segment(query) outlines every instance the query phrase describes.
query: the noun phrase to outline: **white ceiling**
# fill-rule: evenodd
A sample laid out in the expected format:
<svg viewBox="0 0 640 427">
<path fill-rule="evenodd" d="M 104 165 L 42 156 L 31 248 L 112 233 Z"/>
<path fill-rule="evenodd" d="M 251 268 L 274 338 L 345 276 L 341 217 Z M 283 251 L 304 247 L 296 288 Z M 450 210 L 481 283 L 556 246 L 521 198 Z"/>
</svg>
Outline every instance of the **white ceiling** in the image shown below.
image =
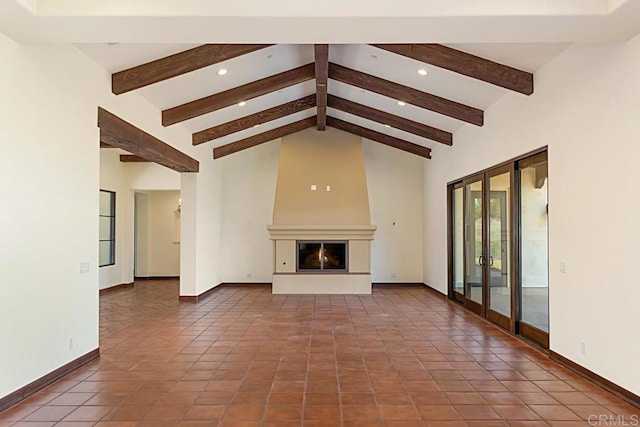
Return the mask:
<svg viewBox="0 0 640 427">
<path fill-rule="evenodd" d="M 19 41 L 54 42 L 71 42 L 110 72 L 116 72 L 206 43 L 282 43 L 135 91 L 162 110 L 312 62 L 313 52 L 312 43 L 331 43 L 329 56 L 332 62 L 484 110 L 509 91 L 370 46 L 364 43 L 439 43 L 529 72 L 535 72 L 575 41 L 600 41 L 625 40 L 640 32 L 640 0 L 397 0 L 325 0 L 318 2 L 291 0 L 213 2 L 209 0 L 46 0 L 1 0 L 0 5 L 0 31 Z M 460 121 L 410 105 L 400 107 L 395 100 L 330 80 L 328 90 L 331 94 L 452 132 L 462 125 Z M 195 132 L 314 93 L 314 80 L 247 101 L 244 107 L 232 106 L 177 124 Z M 426 146 L 432 146 L 437 143 L 379 124 L 328 109 L 333 116 Z M 316 109 L 306 111 L 222 138 L 205 146 L 214 147 L 313 115 Z M 224 66 L 230 72 L 220 77 L 216 71 Z M 429 71 L 425 78 L 416 73 L 420 67 Z"/>
<path fill-rule="evenodd" d="M 0 31 L 19 41 L 61 42 L 226 43 L 388 43 L 464 43 L 608 41 L 627 39 L 640 32 L 640 0 L 349 0 L 326 0 L 314 2 L 294 0 L 245 0 L 223 1 L 195 0 L 1 0 L 0 5 Z"/>
</svg>

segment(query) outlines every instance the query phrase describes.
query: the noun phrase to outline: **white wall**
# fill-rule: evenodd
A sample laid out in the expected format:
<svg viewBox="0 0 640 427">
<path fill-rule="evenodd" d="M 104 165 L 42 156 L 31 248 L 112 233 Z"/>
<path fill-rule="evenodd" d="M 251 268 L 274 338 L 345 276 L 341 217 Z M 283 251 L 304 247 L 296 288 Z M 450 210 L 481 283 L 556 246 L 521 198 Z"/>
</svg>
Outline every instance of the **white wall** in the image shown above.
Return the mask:
<svg viewBox="0 0 640 427">
<path fill-rule="evenodd" d="M 180 290 L 180 296 L 197 296 L 214 287 L 218 286 L 222 280 L 221 252 L 222 178 L 222 170 L 220 162 L 210 161 L 200 163 L 200 173 L 187 173 L 181 174 L 181 186 L 182 208 L 181 221 Z M 207 150 L 210 156 L 211 151 Z"/>
<path fill-rule="evenodd" d="M 446 183 L 545 145 L 549 146 L 550 330 L 550 349 L 640 395 L 640 370 L 635 369 L 640 351 L 640 342 L 628 331 L 637 321 L 635 303 L 640 297 L 636 271 L 638 249 L 636 244 L 640 229 L 637 213 L 640 209 L 640 198 L 630 197 L 627 189 L 640 152 L 637 136 L 640 132 L 640 123 L 637 119 L 640 102 L 640 37 L 626 43 L 602 45 L 574 45 L 535 74 L 535 95 L 508 94 L 487 111 L 483 128 L 465 126 L 455 134 L 453 147 L 435 147 L 432 162 L 425 162 L 425 282 L 446 293 L 447 279 Z M 560 261 L 567 262 L 567 275 L 559 272 Z M 586 356 L 580 353 L 581 342 L 586 342 Z"/>
<path fill-rule="evenodd" d="M 0 196 L 4 202 L 0 214 L 0 334 L 2 341 L 0 348 L 0 397 L 5 395 L 98 346 L 97 270 L 99 160 L 95 97 L 91 96 L 100 85 L 101 77 L 91 65 L 79 58 L 74 49 L 17 45 L 0 35 L 0 53 L 4 66 L 0 68 L 0 142 L 4 161 L 0 173 Z M 80 274 L 80 263 L 89 263 L 89 273 Z M 74 337 L 74 349 L 68 350 L 69 337 Z"/>
<path fill-rule="evenodd" d="M 139 163 L 126 163 L 124 167 L 125 178 L 127 186 L 132 190 L 151 191 L 180 190 L 180 173 L 160 165 L 153 163 L 147 163 L 141 162 Z M 105 151 L 110 150 L 101 150 L 101 153 Z"/>
<path fill-rule="evenodd" d="M 371 218 L 371 223 L 377 227 L 371 246 L 371 270 L 373 282 L 423 282 L 423 248 L 422 244 L 423 226 L 423 158 L 374 142 L 363 140 Z"/>
<path fill-rule="evenodd" d="M 135 273 L 136 277 L 166 277 L 179 276 L 180 270 L 180 243 L 176 239 L 176 220 L 180 220 L 176 213 L 180 197 L 180 191 L 150 191 L 145 193 L 136 193 L 136 266 Z"/>
<path fill-rule="evenodd" d="M 273 223 L 273 212 L 280 146 L 280 139 L 219 159 L 222 168 L 222 239 L 222 282 L 271 282 L 273 270 L 273 245 L 266 227 Z"/>
<path fill-rule="evenodd" d="M 204 162 L 211 159 L 210 150 L 197 150 L 191 145 L 190 134 L 179 126 L 161 127 L 158 110 L 137 94 L 131 93 L 116 97 L 110 92 L 110 75 L 71 45 L 19 45 L 0 35 L 0 54 L 4 66 L 0 68 L 0 141 L 5 161 L 0 169 L 0 196 L 9 202 L 0 211 L 0 335 L 3 341 L 0 347 L 0 398 L 98 347 L 98 199 L 100 183 L 99 131 L 97 127 L 97 107 L 101 106 Z M 219 217 L 200 215 L 196 237 L 189 245 L 218 240 Z M 198 191 L 203 194 L 216 194 L 221 176 L 208 173 L 205 165 L 205 178 L 200 181 Z M 199 265 L 198 277 L 209 278 L 208 286 L 214 286 L 220 263 L 203 263 Z M 80 263 L 88 263 L 89 273 L 80 274 Z M 73 348 L 69 349 L 69 338 L 73 338 Z"/>
</svg>

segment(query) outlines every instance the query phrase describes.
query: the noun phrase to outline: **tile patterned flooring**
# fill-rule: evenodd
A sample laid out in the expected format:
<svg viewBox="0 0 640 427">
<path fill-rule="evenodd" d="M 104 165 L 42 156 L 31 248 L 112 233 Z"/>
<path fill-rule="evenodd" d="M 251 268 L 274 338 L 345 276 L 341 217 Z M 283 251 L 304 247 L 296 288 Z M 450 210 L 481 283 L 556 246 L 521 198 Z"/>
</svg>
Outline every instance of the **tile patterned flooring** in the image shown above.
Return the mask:
<svg viewBox="0 0 640 427">
<path fill-rule="evenodd" d="M 198 304 L 177 302 L 178 286 L 177 281 L 141 281 L 132 289 L 121 289 L 100 297 L 101 358 L 77 370 L 0 415 L 0 427 L 13 426 L 186 426 L 344 426 L 513 427 L 613 425 L 593 422 L 599 415 L 632 422 L 640 411 L 549 360 L 540 353 L 422 287 L 375 287 L 372 296 L 330 296 L 272 295 L 269 286 L 247 286 L 223 287 Z"/>
</svg>

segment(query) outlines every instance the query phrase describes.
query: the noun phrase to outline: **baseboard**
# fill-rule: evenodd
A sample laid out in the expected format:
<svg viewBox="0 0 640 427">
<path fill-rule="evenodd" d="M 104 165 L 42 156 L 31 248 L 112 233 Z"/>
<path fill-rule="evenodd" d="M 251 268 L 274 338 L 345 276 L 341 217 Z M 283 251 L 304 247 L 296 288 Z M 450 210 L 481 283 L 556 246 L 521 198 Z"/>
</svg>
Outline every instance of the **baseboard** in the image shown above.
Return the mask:
<svg viewBox="0 0 640 427">
<path fill-rule="evenodd" d="M 269 282 L 242 283 L 240 282 L 223 282 L 198 295 L 194 296 L 179 296 L 179 301 L 184 302 L 196 303 L 203 300 L 209 296 L 215 291 L 221 288 L 226 287 L 236 287 L 259 286 L 270 286 L 273 284 Z"/>
<path fill-rule="evenodd" d="M 384 287 L 388 286 L 401 287 L 411 287 L 420 286 L 424 285 L 420 282 L 373 282 L 371 287 Z"/>
<path fill-rule="evenodd" d="M 604 378 L 590 370 L 563 356 L 549 349 L 549 358 L 581 376 L 598 386 L 608 391 L 632 405 L 640 409 L 640 396 Z"/>
<path fill-rule="evenodd" d="M 178 276 L 146 276 L 144 277 L 134 277 L 135 282 L 136 281 L 153 280 L 178 280 L 181 278 Z"/>
<path fill-rule="evenodd" d="M 272 286 L 272 282 L 224 282 L 219 285 L 220 286 L 234 287 L 251 286 Z"/>
<path fill-rule="evenodd" d="M 34 381 L 0 399 L 0 413 L 18 403 L 33 394 L 58 380 L 73 371 L 99 357 L 100 353 L 99 348 L 97 348 L 81 356 L 57 369 Z"/>
<path fill-rule="evenodd" d="M 130 282 L 132 283 L 124 283 L 112 286 L 107 288 L 101 289 L 99 291 L 99 295 L 102 295 L 113 291 L 120 290 L 125 288 L 129 288 L 134 287 L 134 282 Z"/>
<path fill-rule="evenodd" d="M 214 286 L 208 290 L 198 295 L 192 296 L 184 296 L 180 295 L 179 297 L 179 301 L 182 302 L 196 303 L 204 299 L 210 295 L 215 291 L 223 285 L 221 284 Z"/>
<path fill-rule="evenodd" d="M 446 300 L 447 298 L 447 294 L 443 293 L 440 291 L 436 289 L 425 283 L 422 283 L 423 286 L 428 290 L 438 297 Z"/>
</svg>

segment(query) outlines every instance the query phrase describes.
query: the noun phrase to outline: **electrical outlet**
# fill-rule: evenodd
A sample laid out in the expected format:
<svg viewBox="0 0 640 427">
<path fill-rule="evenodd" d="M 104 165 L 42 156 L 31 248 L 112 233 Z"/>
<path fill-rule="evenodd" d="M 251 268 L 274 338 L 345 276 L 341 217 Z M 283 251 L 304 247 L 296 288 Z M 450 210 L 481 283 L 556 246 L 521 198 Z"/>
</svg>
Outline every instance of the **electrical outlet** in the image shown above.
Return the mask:
<svg viewBox="0 0 640 427">
<path fill-rule="evenodd" d="M 69 337 L 68 340 L 68 350 L 72 350 L 74 345 L 73 338 L 74 337 Z"/>
<path fill-rule="evenodd" d="M 395 278 L 397 277 L 397 273 L 396 272 L 392 272 L 391 274 L 391 278 Z"/>
<path fill-rule="evenodd" d="M 246 276 L 246 278 L 251 278 L 252 276 L 252 274 L 251 273 L 247 273 Z"/>
<path fill-rule="evenodd" d="M 581 353 L 584 355 L 586 355 L 586 342 L 582 341 L 581 344 Z"/>
</svg>

